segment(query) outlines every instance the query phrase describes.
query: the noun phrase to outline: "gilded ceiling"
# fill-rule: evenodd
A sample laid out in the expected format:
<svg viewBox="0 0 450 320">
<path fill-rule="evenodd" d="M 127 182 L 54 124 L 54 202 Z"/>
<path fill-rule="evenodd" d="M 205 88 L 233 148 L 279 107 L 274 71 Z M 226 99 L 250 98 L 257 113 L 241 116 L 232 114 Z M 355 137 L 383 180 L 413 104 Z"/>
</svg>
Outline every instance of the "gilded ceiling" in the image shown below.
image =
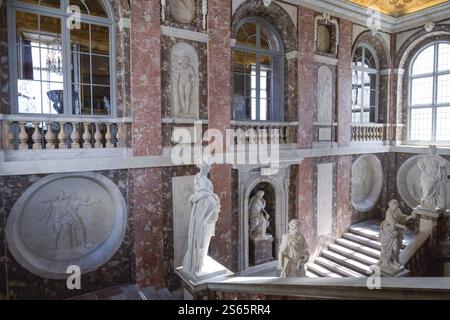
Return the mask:
<svg viewBox="0 0 450 320">
<path fill-rule="evenodd" d="M 380 12 L 384 14 L 389 15 L 395 17 L 399 17 L 426 9 L 442 3 L 450 2 L 449 0 L 349 0 L 349 1 L 362 6 L 367 7 Z"/>
</svg>

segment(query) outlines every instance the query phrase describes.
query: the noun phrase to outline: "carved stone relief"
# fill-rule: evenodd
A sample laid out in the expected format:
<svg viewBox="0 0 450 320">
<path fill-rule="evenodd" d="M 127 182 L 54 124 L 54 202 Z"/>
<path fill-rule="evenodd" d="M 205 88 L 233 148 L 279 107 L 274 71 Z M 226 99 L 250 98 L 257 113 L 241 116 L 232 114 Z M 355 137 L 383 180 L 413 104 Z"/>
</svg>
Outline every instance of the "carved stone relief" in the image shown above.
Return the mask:
<svg viewBox="0 0 450 320">
<path fill-rule="evenodd" d="M 175 21 L 179 22 L 180 23 L 187 24 L 191 23 L 195 16 L 195 1 L 193 0 L 170 0 L 169 3 L 171 14 Z"/>
<path fill-rule="evenodd" d="M 330 51 L 331 45 L 331 37 L 330 30 L 327 26 L 323 25 L 319 25 L 318 27 L 317 34 L 317 49 L 321 52 L 327 53 Z"/>
<path fill-rule="evenodd" d="M 383 181 L 382 177 L 383 175 L 383 169 L 380 161 L 375 155 L 365 155 L 358 158 L 354 163 L 352 167 L 352 185 L 351 198 L 352 204 L 358 211 L 365 212 L 369 211 L 374 208 L 381 194 Z"/>
<path fill-rule="evenodd" d="M 332 96 L 332 92 L 333 88 L 332 83 L 332 73 L 329 67 L 322 65 L 318 71 L 318 83 L 317 102 L 318 110 L 317 117 L 318 122 L 331 124 L 333 120 L 332 117 L 332 109 L 333 105 Z"/>
<path fill-rule="evenodd" d="M 38 181 L 25 191 L 13 207 L 7 223 L 6 234 L 9 249 L 18 262 L 25 268 L 35 274 L 45 278 L 54 279 L 67 278 L 66 269 L 72 265 L 77 265 L 85 273 L 95 270 L 108 261 L 120 246 L 125 235 L 127 220 L 127 213 L 125 200 L 115 184 L 107 178 L 101 175 L 93 173 L 77 174 L 51 175 Z"/>
<path fill-rule="evenodd" d="M 172 75 L 172 88 L 173 110 L 173 116 L 185 118 L 187 117 L 198 118 L 199 116 L 199 80 L 198 76 L 199 64 L 199 58 L 194 48 L 188 44 L 184 43 L 178 43 L 173 48 L 171 53 Z"/>
</svg>

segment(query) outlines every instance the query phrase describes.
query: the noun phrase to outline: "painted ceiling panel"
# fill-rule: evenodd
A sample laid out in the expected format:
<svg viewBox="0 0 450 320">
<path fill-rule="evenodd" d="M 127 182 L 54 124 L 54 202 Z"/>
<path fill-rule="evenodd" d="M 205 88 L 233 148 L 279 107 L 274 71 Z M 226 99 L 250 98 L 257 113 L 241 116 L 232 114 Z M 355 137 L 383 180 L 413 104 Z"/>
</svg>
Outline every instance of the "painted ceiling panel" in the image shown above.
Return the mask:
<svg viewBox="0 0 450 320">
<path fill-rule="evenodd" d="M 409 14 L 424 10 L 429 8 L 443 3 L 450 2 L 449 0 L 349 0 L 350 2 L 369 8 L 394 17 L 400 17 Z"/>
</svg>

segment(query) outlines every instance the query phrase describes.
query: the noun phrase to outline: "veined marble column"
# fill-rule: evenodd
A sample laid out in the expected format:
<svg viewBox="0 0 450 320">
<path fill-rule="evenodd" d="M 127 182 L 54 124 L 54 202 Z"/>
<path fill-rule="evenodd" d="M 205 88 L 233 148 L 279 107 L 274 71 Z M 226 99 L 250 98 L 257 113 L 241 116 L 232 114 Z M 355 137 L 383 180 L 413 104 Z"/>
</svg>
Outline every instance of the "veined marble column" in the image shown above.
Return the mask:
<svg viewBox="0 0 450 320">
<path fill-rule="evenodd" d="M 300 148 L 312 148 L 313 136 L 314 109 L 316 105 L 314 95 L 315 89 L 315 80 L 314 47 L 314 33 L 315 22 L 314 24 L 315 15 L 313 10 L 307 8 L 299 7 L 298 14 L 299 47 L 298 70 L 298 120 L 299 124 L 298 133 L 298 144 Z"/>
<path fill-rule="evenodd" d="M 208 0 L 208 8 L 207 27 L 209 40 L 208 45 L 208 56 L 207 60 L 208 78 L 208 106 L 209 128 L 216 129 L 222 131 L 225 139 L 225 130 L 230 128 L 231 112 L 231 49 L 230 44 L 231 4 L 231 0 Z M 211 179 L 214 185 L 215 193 L 219 195 L 221 203 L 221 211 L 219 214 L 219 219 L 216 225 L 216 232 L 211 241 L 210 256 L 231 270 L 235 270 L 237 265 L 236 256 L 232 250 L 232 241 L 237 235 L 233 236 L 233 230 L 237 224 L 237 221 L 233 222 L 231 201 L 232 175 L 232 170 L 230 165 L 213 165 L 211 173 Z"/>
<path fill-rule="evenodd" d="M 131 5 L 131 77 L 133 120 L 132 136 L 134 156 L 142 156 L 159 155 L 161 151 L 161 93 L 160 54 L 161 50 L 160 37 L 160 0 L 132 0 Z M 135 229 L 136 281 L 142 287 L 152 286 L 160 288 L 165 286 L 164 277 L 165 268 L 163 258 L 161 254 L 164 250 L 163 245 L 162 184 L 162 169 L 143 169 L 133 170 L 133 191 L 132 198 Z"/>
<path fill-rule="evenodd" d="M 301 230 L 312 253 L 316 245 L 316 237 L 317 239 L 316 230 L 316 213 L 314 201 L 314 198 L 316 194 L 314 187 L 315 186 L 314 179 L 316 179 L 316 166 L 314 162 L 314 158 L 306 158 L 298 165 L 298 168 L 297 201 L 298 199 L 297 210 L 297 218 L 300 222 Z"/>
</svg>

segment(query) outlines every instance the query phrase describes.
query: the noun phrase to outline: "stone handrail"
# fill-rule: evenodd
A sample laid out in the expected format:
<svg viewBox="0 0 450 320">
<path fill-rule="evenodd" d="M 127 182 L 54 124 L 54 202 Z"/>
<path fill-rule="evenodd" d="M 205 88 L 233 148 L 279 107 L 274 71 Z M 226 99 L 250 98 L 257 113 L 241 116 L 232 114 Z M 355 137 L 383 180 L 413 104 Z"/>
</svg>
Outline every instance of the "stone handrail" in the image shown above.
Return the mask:
<svg viewBox="0 0 450 320">
<path fill-rule="evenodd" d="M 381 278 L 380 290 L 370 290 L 368 286 L 370 279 L 364 278 L 289 278 L 257 277 L 253 278 L 237 277 L 214 282 L 208 282 L 207 287 L 208 298 L 214 300 L 218 299 L 231 300 L 259 299 L 264 300 L 297 299 L 407 299 L 450 299 L 450 278 Z"/>
<path fill-rule="evenodd" d="M 413 241 L 401 252 L 400 257 L 400 264 L 410 271 L 410 276 L 416 277 L 418 276 L 422 276 L 427 269 L 429 265 L 431 258 L 431 232 L 419 232 L 415 237 Z"/>
<path fill-rule="evenodd" d="M 383 141 L 385 141 L 386 137 L 386 124 L 368 123 L 351 123 L 351 133 L 352 141 L 357 142 Z"/>
<path fill-rule="evenodd" d="M 3 139 L 2 144 L 2 150 L 55 149 L 102 149 L 126 147 L 127 130 L 130 126 L 132 118 L 91 117 L 70 117 L 47 115 L 2 115 L 1 119 L 2 135 Z"/>
<path fill-rule="evenodd" d="M 234 130 L 235 136 L 235 144 L 269 144 L 273 143 L 280 144 L 287 144 L 296 143 L 296 139 L 298 128 L 298 122 L 280 122 L 258 121 L 231 121 L 231 124 Z"/>
</svg>

